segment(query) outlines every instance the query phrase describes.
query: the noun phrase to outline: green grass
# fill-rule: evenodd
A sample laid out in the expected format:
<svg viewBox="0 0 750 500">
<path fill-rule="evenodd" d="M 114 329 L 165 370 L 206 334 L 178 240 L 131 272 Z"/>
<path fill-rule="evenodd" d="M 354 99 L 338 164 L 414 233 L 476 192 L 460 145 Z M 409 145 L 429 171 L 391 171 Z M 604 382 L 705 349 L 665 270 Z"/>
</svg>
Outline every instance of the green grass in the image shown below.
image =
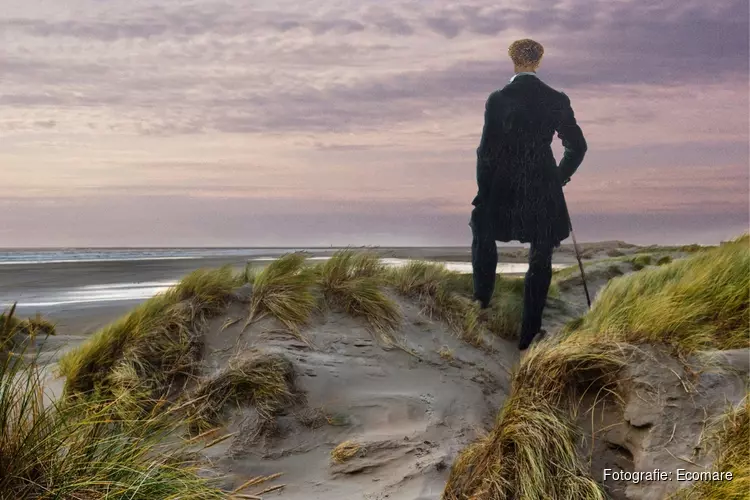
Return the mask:
<svg viewBox="0 0 750 500">
<path fill-rule="evenodd" d="M 304 255 L 295 253 L 283 256 L 268 265 L 254 276 L 253 289 L 248 316 L 245 323 L 245 327 L 269 315 L 273 316 L 286 326 L 293 335 L 300 337 L 300 328 L 308 322 L 312 313 L 315 309 L 318 301 L 313 290 L 316 280 L 316 274 L 314 269 L 306 264 Z"/>
<path fill-rule="evenodd" d="M 421 304 L 428 315 L 436 317 L 446 322 L 462 339 L 475 346 L 484 346 L 486 333 L 491 332 L 504 338 L 517 339 L 520 328 L 523 294 L 523 279 L 511 278 L 498 275 L 496 279 L 495 291 L 486 320 L 482 321 L 478 304 L 472 301 L 472 275 L 448 271 L 442 264 L 431 263 L 420 261 L 413 261 L 400 268 L 391 270 L 388 282 L 402 296 L 415 300 Z M 552 287 L 550 296 L 555 296 L 559 293 L 556 287 Z"/>
<path fill-rule="evenodd" d="M 633 257 L 630 261 L 633 266 L 634 270 L 640 270 L 652 264 L 652 256 L 649 254 L 640 254 Z"/>
<path fill-rule="evenodd" d="M 612 259 L 604 259 L 589 263 L 584 263 L 584 270 L 586 274 L 587 283 L 596 280 L 603 279 L 607 281 L 624 274 L 621 266 L 624 259 L 620 258 Z M 580 268 L 577 264 L 559 270 L 553 274 L 552 286 L 559 290 L 565 291 L 570 289 L 575 286 L 582 286 L 582 280 Z"/>
<path fill-rule="evenodd" d="M 468 294 L 471 285 L 469 279 L 462 275 L 447 270 L 444 265 L 419 261 L 411 261 L 402 267 L 390 270 L 388 281 L 401 296 L 415 300 L 421 304 L 426 314 L 445 321 L 462 339 L 474 345 L 483 345 L 483 337 L 484 329 L 479 320 L 479 310 L 478 305 L 472 302 Z"/>
<path fill-rule="evenodd" d="M 748 346 L 748 276 L 750 272 L 750 238 L 745 235 L 736 240 L 694 253 L 687 259 L 644 270 L 609 282 L 592 310 L 569 323 L 557 339 L 546 340 L 532 347 L 513 375 L 511 391 L 491 432 L 462 451 L 453 465 L 444 494 L 445 500 L 566 499 L 604 499 L 605 495 L 595 478 L 591 477 L 576 448 L 579 437 L 574 425 L 583 395 L 618 398 L 616 391 L 619 371 L 627 364 L 634 343 L 667 344 L 682 352 L 704 349 L 728 349 Z M 738 493 L 748 491 L 748 441 L 747 404 L 743 407 L 731 414 L 720 440 L 723 444 L 717 464 L 718 470 L 737 470 L 737 482 L 703 485 L 694 498 L 741 498 Z"/>
<path fill-rule="evenodd" d="M 7 311 L 0 313 L 0 352 L 3 352 L 15 349 L 19 347 L 18 343 L 19 337 L 22 339 L 26 338 L 32 340 L 39 336 L 55 335 L 55 325 L 42 317 L 38 314 L 34 317 L 28 318 L 21 320 L 15 316 L 16 304 L 14 303 Z"/>
<path fill-rule="evenodd" d="M 600 293 L 596 303 L 579 328 L 582 332 L 623 342 L 661 344 L 670 345 L 684 351 L 715 348 L 724 349 L 750 347 L 749 331 L 748 284 L 747 278 L 750 274 L 750 250 L 746 235 L 730 243 L 694 254 L 689 258 L 652 268 L 611 281 Z"/>
<path fill-rule="evenodd" d="M 217 270 L 199 270 L 187 276 L 175 287 L 143 303 L 127 315 L 96 333 L 86 342 L 61 358 L 59 364 L 60 373 L 66 377 L 66 393 L 73 394 L 99 392 L 102 396 L 113 395 L 113 383 L 123 379 L 133 381 L 133 373 L 138 382 L 150 387 L 157 392 L 184 377 L 192 375 L 199 360 L 202 339 L 201 332 L 207 319 L 223 311 L 238 280 L 227 266 Z M 163 394 L 153 394 L 153 398 L 159 398 Z"/>
<path fill-rule="evenodd" d="M 356 253 L 347 250 L 337 252 L 328 260 L 316 267 L 320 287 L 324 298 L 328 305 L 341 308 L 352 316 L 365 318 L 386 348 L 396 344 L 393 333 L 401 323 L 402 315 L 398 305 L 385 294 L 383 288 L 386 271 L 376 254 L 368 253 Z"/>
<path fill-rule="evenodd" d="M 666 255 L 659 258 L 656 263 L 659 266 L 671 263 L 673 260 L 671 256 L 667 255 Z"/>
<path fill-rule="evenodd" d="M 45 405 L 43 397 L 42 372 L 37 366 L 24 363 L 19 357 L 7 356 L 0 366 L 0 500 L 14 500 L 23 498 L 87 500 L 104 498 L 142 500 L 187 498 L 203 500 L 228 498 L 225 494 L 197 475 L 199 465 L 182 445 L 165 446 L 166 439 L 181 421 L 168 412 L 158 410 L 145 418 L 124 424 L 112 421 L 107 406 L 95 401 L 77 402 L 67 400 Z"/>
</svg>

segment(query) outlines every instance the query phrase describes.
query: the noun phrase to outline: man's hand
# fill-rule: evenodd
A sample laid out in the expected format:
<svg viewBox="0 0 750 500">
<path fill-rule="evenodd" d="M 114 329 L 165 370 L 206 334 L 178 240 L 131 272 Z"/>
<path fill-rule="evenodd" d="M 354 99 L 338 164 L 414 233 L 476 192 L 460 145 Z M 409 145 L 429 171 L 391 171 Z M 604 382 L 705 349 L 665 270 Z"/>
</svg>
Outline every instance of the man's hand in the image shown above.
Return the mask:
<svg viewBox="0 0 750 500">
<path fill-rule="evenodd" d="M 587 151 L 587 144 L 580 127 L 577 123 L 568 96 L 561 92 L 563 98 L 560 118 L 560 122 L 557 128 L 558 137 L 562 140 L 565 151 L 558 167 L 559 172 L 563 186 L 567 183 L 580 165 Z"/>
</svg>

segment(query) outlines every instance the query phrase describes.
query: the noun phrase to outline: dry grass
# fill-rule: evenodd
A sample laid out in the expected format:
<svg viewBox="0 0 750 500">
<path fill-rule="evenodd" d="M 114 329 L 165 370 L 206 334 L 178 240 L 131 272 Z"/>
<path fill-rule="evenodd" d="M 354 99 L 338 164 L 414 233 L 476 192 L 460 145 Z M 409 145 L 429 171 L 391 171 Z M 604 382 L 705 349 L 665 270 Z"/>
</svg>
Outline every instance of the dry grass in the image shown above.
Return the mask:
<svg viewBox="0 0 750 500">
<path fill-rule="evenodd" d="M 295 401 L 297 394 L 294 384 L 295 375 L 292 363 L 283 355 L 256 351 L 252 351 L 237 358 L 232 358 L 226 368 L 214 376 L 206 377 L 187 398 L 191 402 L 189 412 L 193 417 L 193 431 L 199 433 L 215 427 L 221 424 L 221 416 L 227 404 L 240 405 L 249 405 L 255 407 L 263 418 L 269 418 Z"/>
<path fill-rule="evenodd" d="M 514 374 L 511 392 L 491 433 L 464 449 L 454 464 L 444 495 L 445 500 L 566 499 L 605 499 L 601 486 L 591 477 L 576 450 L 577 434 L 574 424 L 579 402 L 584 395 L 613 395 L 619 371 L 627 364 L 633 343 L 668 344 L 684 352 L 704 348 L 724 349 L 748 346 L 748 294 L 747 277 L 750 272 L 750 250 L 746 234 L 737 240 L 695 253 L 689 258 L 611 281 L 591 311 L 584 317 L 570 323 L 554 345 L 547 342 L 532 347 Z M 733 413 L 724 429 L 723 438 L 724 447 L 717 465 L 721 470 L 737 470 L 738 481 L 705 485 L 711 496 L 701 496 L 703 489 L 695 493 L 701 498 L 741 498 L 735 493 L 747 491 L 748 453 L 747 402 L 743 408 Z"/>
<path fill-rule="evenodd" d="M 575 407 L 572 403 L 588 393 L 605 393 L 613 388 L 619 370 L 625 365 L 625 350 L 616 344 L 592 342 L 581 343 L 578 339 L 569 338 L 554 347 L 533 347 L 513 377 L 511 395 L 506 402 L 491 433 L 464 450 L 454 463 L 445 492 L 446 500 L 499 500 L 520 498 L 537 499 L 549 498 L 578 500 L 606 498 L 600 486 L 588 473 L 587 464 L 579 458 L 575 448 L 579 437 L 575 425 Z"/>
<path fill-rule="evenodd" d="M 454 355 L 452 350 L 447 346 L 442 346 L 438 352 L 438 353 L 442 360 L 451 361 L 454 359 Z"/>
<path fill-rule="evenodd" d="M 245 323 L 245 327 L 269 315 L 276 318 L 289 329 L 290 333 L 301 338 L 300 328 L 308 322 L 312 313 L 316 309 L 317 299 L 313 292 L 316 276 L 314 269 L 306 265 L 304 254 L 287 254 L 274 261 L 255 275 L 253 279 L 253 289 L 248 316 Z"/>
<path fill-rule="evenodd" d="M 351 315 L 364 318 L 378 336 L 384 346 L 389 347 L 397 343 L 392 335 L 401 323 L 402 315 L 398 305 L 385 295 L 382 289 L 385 270 L 376 254 L 364 253 L 356 253 L 346 250 L 337 252 L 328 260 L 317 267 L 318 281 L 324 298 L 328 304 L 339 307 Z"/>
<path fill-rule="evenodd" d="M 747 498 L 750 491 L 750 393 L 739 405 L 731 409 L 721 420 L 714 432 L 713 440 L 715 444 L 717 459 L 712 470 L 719 472 L 732 472 L 733 476 L 732 481 L 708 481 L 698 482 L 692 487 L 680 491 L 671 498 L 683 500 L 699 499 L 704 500 L 743 500 Z"/>
<path fill-rule="evenodd" d="M 688 258 L 646 270 L 611 281 L 601 292 L 597 301 L 579 328 L 579 333 L 608 338 L 618 342 L 664 344 L 670 345 L 682 351 L 690 352 L 701 349 L 728 349 L 750 347 L 750 314 L 747 278 L 750 274 L 750 249 L 747 235 L 715 248 L 695 253 Z"/>
<path fill-rule="evenodd" d="M 59 364 L 61 374 L 66 377 L 66 392 L 70 394 L 88 394 L 96 392 L 102 396 L 113 395 L 117 390 L 116 383 L 125 380 L 134 382 L 134 373 L 142 387 L 151 387 L 158 393 L 151 395 L 157 399 L 163 395 L 157 392 L 174 383 L 181 377 L 193 375 L 200 357 L 201 334 L 207 320 L 223 311 L 238 281 L 228 266 L 217 270 L 198 270 L 185 277 L 177 286 L 145 302 L 123 318 L 99 331 L 81 346 L 62 357 Z"/>
<path fill-rule="evenodd" d="M 331 458 L 333 463 L 337 464 L 341 464 L 355 457 L 362 456 L 367 452 L 363 445 L 358 442 L 351 440 L 347 440 L 336 446 L 331 452 Z"/>
<path fill-rule="evenodd" d="M 167 438 L 180 423 L 180 419 L 161 408 L 143 418 L 125 423 L 111 420 L 107 403 L 95 400 L 77 401 L 66 400 L 45 406 L 43 394 L 43 372 L 36 365 L 23 362 L 21 357 L 8 356 L 0 366 L 0 500 L 31 499 L 50 499 L 85 500 L 104 498 L 141 500 L 187 498 L 202 500 L 227 498 L 225 494 L 197 476 L 199 464 L 191 460 L 183 447 L 165 445 Z"/>
</svg>

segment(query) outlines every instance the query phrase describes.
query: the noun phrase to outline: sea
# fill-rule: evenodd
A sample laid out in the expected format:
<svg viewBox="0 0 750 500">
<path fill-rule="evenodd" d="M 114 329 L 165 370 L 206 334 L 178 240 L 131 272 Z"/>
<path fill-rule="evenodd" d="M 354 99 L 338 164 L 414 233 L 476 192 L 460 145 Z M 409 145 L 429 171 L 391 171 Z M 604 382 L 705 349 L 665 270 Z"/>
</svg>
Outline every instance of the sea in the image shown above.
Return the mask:
<svg viewBox="0 0 750 500">
<path fill-rule="evenodd" d="M 171 261 L 224 258 L 252 261 L 260 263 L 273 260 L 284 254 L 297 251 L 303 251 L 309 254 L 308 259 L 314 261 L 325 260 L 333 249 L 289 248 L 252 248 L 176 249 L 172 248 L 128 249 L 77 249 L 28 249 L 0 250 L 0 272 L 17 270 L 22 273 L 29 269 L 42 269 L 51 264 L 90 263 L 95 268 L 97 263 L 121 263 L 125 266 L 129 263 L 145 265 L 149 264 L 166 264 Z M 167 290 L 178 282 L 178 278 L 158 280 L 146 279 L 106 279 L 106 275 L 97 281 L 95 272 L 92 276 L 93 283 L 71 286 L 59 282 L 49 285 L 37 282 L 32 285 L 0 290 L 0 308 L 6 308 L 15 302 L 20 309 L 28 309 L 40 311 L 50 308 L 54 309 L 102 305 L 115 302 L 139 302 Z M 524 263 L 498 263 L 497 273 L 506 274 L 520 274 L 526 272 L 528 266 Z M 435 261 L 442 263 L 449 270 L 464 273 L 471 273 L 471 262 Z M 383 265 L 396 267 L 406 265 L 411 260 L 396 258 L 382 258 Z M 141 273 L 135 272 L 130 276 L 136 277 Z M 566 267 L 554 263 L 554 267 Z M 17 277 L 10 281 L 20 281 Z"/>
</svg>

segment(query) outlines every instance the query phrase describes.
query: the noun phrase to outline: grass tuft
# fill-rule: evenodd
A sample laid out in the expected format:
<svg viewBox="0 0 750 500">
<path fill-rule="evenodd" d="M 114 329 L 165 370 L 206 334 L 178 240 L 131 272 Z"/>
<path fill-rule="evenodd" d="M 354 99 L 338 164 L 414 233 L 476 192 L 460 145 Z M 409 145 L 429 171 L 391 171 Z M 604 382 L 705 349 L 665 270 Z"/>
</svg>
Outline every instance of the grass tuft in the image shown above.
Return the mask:
<svg viewBox="0 0 750 500">
<path fill-rule="evenodd" d="M 315 283 L 315 272 L 313 268 L 305 265 L 305 256 L 301 254 L 287 254 L 272 262 L 256 275 L 253 282 L 253 292 L 250 303 L 250 308 L 245 327 L 269 315 L 275 317 L 288 328 L 290 332 L 296 336 L 300 337 L 300 327 L 306 324 L 315 308 L 317 301 L 312 289 Z"/>
<path fill-rule="evenodd" d="M 750 248 L 747 243 L 747 236 L 714 248 L 694 253 L 690 257 L 661 266 L 652 268 L 611 281 L 600 293 L 598 299 L 580 327 L 582 332 L 622 342 L 636 343 L 667 344 L 687 353 L 701 349 L 729 349 L 749 347 L 750 311 L 749 307 L 747 277 L 750 273 Z"/>
<path fill-rule="evenodd" d="M 44 371 L 34 364 L 25 363 L 20 357 L 8 356 L 0 366 L 0 500 L 25 498 L 48 499 L 82 499 L 117 498 L 139 500 L 182 498 L 203 500 L 228 498 L 225 494 L 198 476 L 199 463 L 190 458 L 185 448 L 163 444 L 176 425 L 168 412 L 157 411 L 143 418 L 125 424 L 112 421 L 106 403 L 89 400 L 76 402 L 71 400 L 49 403 L 43 394 Z"/>
<path fill-rule="evenodd" d="M 446 361 L 451 361 L 454 359 L 454 355 L 452 350 L 448 347 L 448 346 L 444 345 L 439 349 L 438 353 L 441 359 L 445 360 Z"/>
<path fill-rule="evenodd" d="M 505 338 L 513 339 L 518 337 L 521 319 L 523 294 L 523 279 L 497 276 L 495 290 L 489 311 L 483 322 L 478 303 L 472 301 L 472 275 L 448 271 L 444 265 L 420 261 L 413 261 L 400 268 L 392 270 L 389 277 L 389 282 L 400 295 L 417 300 L 428 314 L 444 321 L 454 330 L 461 339 L 475 346 L 485 346 L 485 333 L 491 332 Z M 552 290 L 550 295 L 555 295 L 557 290 Z"/>
<path fill-rule="evenodd" d="M 656 263 L 659 266 L 671 263 L 673 260 L 671 256 L 667 255 L 666 255 L 659 258 Z"/>
<path fill-rule="evenodd" d="M 98 392 L 103 396 L 115 394 L 113 385 L 126 372 L 136 371 L 138 378 L 146 384 L 153 382 L 154 387 L 168 386 L 179 377 L 192 374 L 200 355 L 201 333 L 207 319 L 220 313 L 227 304 L 237 281 L 228 266 L 217 270 L 198 270 L 187 276 L 175 287 L 146 301 L 127 315 L 94 334 L 89 340 L 60 359 L 59 370 L 66 378 L 66 392 L 70 394 L 87 394 Z M 130 366 L 120 368 L 123 363 Z"/>
<path fill-rule="evenodd" d="M 296 396 L 296 390 L 294 384 L 295 375 L 292 363 L 285 357 L 279 354 L 266 353 L 259 351 L 253 351 L 238 358 L 232 358 L 226 368 L 217 374 L 200 382 L 187 399 L 192 402 L 190 412 L 193 416 L 193 430 L 199 433 L 215 427 L 221 424 L 221 416 L 227 404 L 250 405 L 256 408 L 261 417 L 268 418 L 293 403 Z"/>
<path fill-rule="evenodd" d="M 731 481 L 697 481 L 693 486 L 679 492 L 671 498 L 683 500 L 699 499 L 704 500 L 739 500 L 747 498 L 747 494 L 750 490 L 750 424 L 750 394 L 748 394 L 740 404 L 730 409 L 716 428 L 712 439 L 715 443 L 717 459 L 712 470 L 719 472 L 731 472 L 733 476 Z"/>
<path fill-rule="evenodd" d="M 331 458 L 334 464 L 342 464 L 355 457 L 362 456 L 366 453 L 366 450 L 361 443 L 351 440 L 347 440 L 336 446 L 331 452 Z"/>
<path fill-rule="evenodd" d="M 15 315 L 16 305 L 15 302 L 8 310 L 0 314 L 0 353 L 18 347 L 17 343 L 20 337 L 29 339 L 33 341 L 37 336 L 47 336 L 55 334 L 55 325 L 38 314 L 34 317 L 19 320 Z"/>
<path fill-rule="evenodd" d="M 636 271 L 643 269 L 648 266 L 652 264 L 652 256 L 648 254 L 642 254 L 634 257 L 630 260 L 630 262 Z"/>
<path fill-rule="evenodd" d="M 385 271 L 377 255 L 365 253 L 356 253 L 347 250 L 337 252 L 329 259 L 315 268 L 324 299 L 330 304 L 340 307 L 349 314 L 366 319 L 386 347 L 395 344 L 392 334 L 401 322 L 402 316 L 398 305 L 385 295 L 381 288 Z"/>
<path fill-rule="evenodd" d="M 533 347 L 513 377 L 511 394 L 498 416 L 494 429 L 486 436 L 462 451 L 453 466 L 444 495 L 446 500 L 499 500 L 521 498 L 535 499 L 548 498 L 578 500 L 606 498 L 601 487 L 587 471 L 587 464 L 579 458 L 576 445 L 580 437 L 574 423 L 576 417 L 569 404 L 588 393 L 612 387 L 616 381 L 616 375 L 625 363 L 621 346 L 588 341 L 581 343 L 578 339 L 568 338 L 552 348 Z"/>
<path fill-rule="evenodd" d="M 576 449 L 579 437 L 574 425 L 579 403 L 585 395 L 615 394 L 618 373 L 627 364 L 633 343 L 668 344 L 683 351 L 748 347 L 748 296 L 747 277 L 750 272 L 750 237 L 744 236 L 715 248 L 698 250 L 690 258 L 622 277 L 609 283 L 587 315 L 568 324 L 554 345 L 548 341 L 532 347 L 513 376 L 511 392 L 491 432 L 462 451 L 453 466 L 444 494 L 445 500 L 562 499 L 604 499 L 602 487 L 589 474 Z M 743 498 L 736 493 L 748 491 L 748 432 L 747 400 L 743 407 L 733 412 L 727 420 L 721 439 L 723 445 L 717 465 L 718 470 L 736 470 L 739 481 L 713 482 L 697 493 L 697 498 Z"/>
</svg>

